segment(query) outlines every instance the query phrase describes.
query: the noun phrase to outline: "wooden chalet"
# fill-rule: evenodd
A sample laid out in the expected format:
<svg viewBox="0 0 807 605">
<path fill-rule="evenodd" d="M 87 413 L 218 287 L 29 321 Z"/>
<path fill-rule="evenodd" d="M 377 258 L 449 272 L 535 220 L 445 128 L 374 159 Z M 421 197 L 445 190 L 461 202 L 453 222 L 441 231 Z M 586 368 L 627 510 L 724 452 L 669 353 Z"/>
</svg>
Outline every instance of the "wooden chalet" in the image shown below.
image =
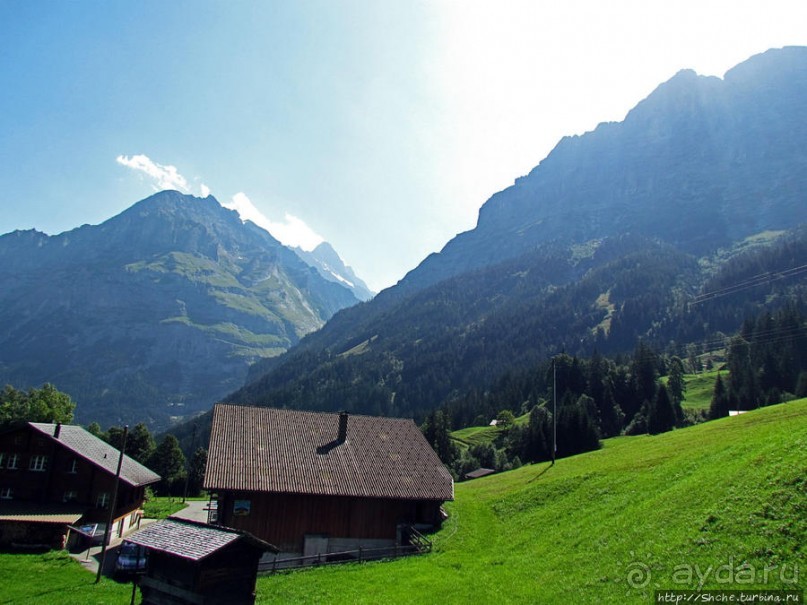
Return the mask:
<svg viewBox="0 0 807 605">
<path fill-rule="evenodd" d="M 146 572 L 139 583 L 143 605 L 250 605 L 254 603 L 258 561 L 266 551 L 277 552 L 276 548 L 244 532 L 178 519 L 168 519 L 150 525 L 128 537 L 128 541 L 147 548 Z"/>
<path fill-rule="evenodd" d="M 441 524 L 441 504 L 454 498 L 452 477 L 412 420 L 329 413 L 320 413 L 219 404 L 215 406 L 204 487 L 218 496 L 218 524 L 246 531 L 279 547 L 281 551 L 309 556 L 365 548 L 380 548 L 400 544 L 409 534 L 409 528 L 427 529 Z"/>
<path fill-rule="evenodd" d="M 78 426 L 28 422 L 10 428 L 0 433 L 0 545 L 45 545 L 64 548 L 68 533 L 68 526 L 108 522 L 120 451 Z M 137 523 L 144 499 L 146 486 L 159 481 L 160 477 L 128 456 L 124 456 L 115 511 L 113 515 L 115 534 L 120 535 Z"/>
</svg>

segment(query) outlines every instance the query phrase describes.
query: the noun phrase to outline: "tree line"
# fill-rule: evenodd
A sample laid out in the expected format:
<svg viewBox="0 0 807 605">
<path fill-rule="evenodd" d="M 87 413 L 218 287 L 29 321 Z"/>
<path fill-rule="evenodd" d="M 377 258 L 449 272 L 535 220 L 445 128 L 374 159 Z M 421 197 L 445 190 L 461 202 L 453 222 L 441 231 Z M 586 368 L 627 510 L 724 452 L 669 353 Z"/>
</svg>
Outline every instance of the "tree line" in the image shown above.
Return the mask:
<svg viewBox="0 0 807 605">
<path fill-rule="evenodd" d="M 424 435 L 457 478 L 478 467 L 506 470 L 522 463 L 546 461 L 552 458 L 553 430 L 557 431 L 557 458 L 600 448 L 600 439 L 619 435 L 656 434 L 729 414 L 729 410 L 747 410 L 807 395 L 807 316 L 798 305 L 789 305 L 773 313 L 765 312 L 745 320 L 739 334 L 731 339 L 726 348 L 726 361 L 717 377 L 709 412 L 686 410 L 681 405 L 686 397 L 685 373 L 700 365 L 696 359 L 687 360 L 660 353 L 641 340 L 631 356 L 607 358 L 597 353 L 587 359 L 561 354 L 528 370 L 507 373 L 488 391 L 471 390 L 429 414 L 422 425 Z M 451 428 L 488 425 L 495 417 L 501 430 L 493 444 L 474 445 L 462 451 L 450 437 Z M 512 418 L 529 413 L 527 424 L 516 424 Z M 553 413 L 557 413 L 557 423 L 553 423 Z"/>
<path fill-rule="evenodd" d="M 158 495 L 175 496 L 189 495 L 195 496 L 201 493 L 207 459 L 207 450 L 203 447 L 197 447 L 188 461 L 176 436 L 169 433 L 164 434 L 157 443 L 145 423 L 138 423 L 127 433 L 125 449 L 123 445 L 124 427 L 112 426 L 103 432 L 98 422 L 89 424 L 88 431 L 129 456 L 161 476 L 161 480 L 154 489 Z"/>
</svg>

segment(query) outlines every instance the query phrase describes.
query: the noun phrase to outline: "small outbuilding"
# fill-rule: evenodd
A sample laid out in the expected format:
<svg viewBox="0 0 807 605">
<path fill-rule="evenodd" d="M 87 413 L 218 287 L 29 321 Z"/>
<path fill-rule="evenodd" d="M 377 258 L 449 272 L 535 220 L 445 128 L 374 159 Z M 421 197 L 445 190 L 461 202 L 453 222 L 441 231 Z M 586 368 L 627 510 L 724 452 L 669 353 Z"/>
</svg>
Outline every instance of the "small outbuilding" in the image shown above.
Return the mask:
<svg viewBox="0 0 807 605">
<path fill-rule="evenodd" d="M 141 577 L 139 584 L 144 605 L 249 605 L 254 604 L 258 562 L 265 552 L 278 552 L 275 547 L 245 532 L 179 519 L 169 519 L 149 525 L 126 539 L 147 549 L 148 561 L 145 575 Z"/>
</svg>

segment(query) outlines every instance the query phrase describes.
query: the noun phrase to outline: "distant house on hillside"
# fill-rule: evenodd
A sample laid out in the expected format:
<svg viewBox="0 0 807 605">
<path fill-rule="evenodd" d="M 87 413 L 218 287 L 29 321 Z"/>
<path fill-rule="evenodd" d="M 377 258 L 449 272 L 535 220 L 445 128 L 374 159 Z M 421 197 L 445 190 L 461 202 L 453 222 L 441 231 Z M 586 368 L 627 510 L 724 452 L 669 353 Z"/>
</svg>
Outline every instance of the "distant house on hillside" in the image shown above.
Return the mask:
<svg viewBox="0 0 807 605">
<path fill-rule="evenodd" d="M 476 479 L 487 476 L 496 472 L 495 469 L 481 467 L 464 474 L 464 478 L 468 480 Z"/>
<path fill-rule="evenodd" d="M 248 532 L 280 548 L 283 552 L 311 555 L 401 544 L 409 529 L 439 526 L 441 522 L 441 504 L 453 498 L 453 479 L 412 420 L 225 405 L 216 405 L 214 414 L 204 486 L 218 495 L 218 523 Z"/>
<path fill-rule="evenodd" d="M 28 422 L 0 432 L 0 545 L 21 544 L 44 544 L 63 547 L 68 531 L 68 525 L 107 523 L 119 456 L 118 450 L 79 426 Z M 161 480 L 158 475 L 129 457 L 124 456 L 115 511 L 113 515 L 115 532 L 119 535 L 137 523 L 137 511 L 142 508 L 146 486 Z"/>
</svg>

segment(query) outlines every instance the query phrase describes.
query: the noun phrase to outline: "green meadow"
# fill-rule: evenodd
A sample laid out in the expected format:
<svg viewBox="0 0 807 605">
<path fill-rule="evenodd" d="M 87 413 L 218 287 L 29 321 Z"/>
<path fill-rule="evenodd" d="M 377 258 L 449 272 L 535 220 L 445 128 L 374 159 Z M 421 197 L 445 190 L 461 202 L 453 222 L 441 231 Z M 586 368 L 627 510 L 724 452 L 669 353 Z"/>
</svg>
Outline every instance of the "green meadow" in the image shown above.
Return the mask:
<svg viewBox="0 0 807 605">
<path fill-rule="evenodd" d="M 807 400 L 801 400 L 656 436 L 622 437 L 604 441 L 604 449 L 557 461 L 557 465 L 539 464 L 456 485 L 456 500 L 447 506 L 451 517 L 434 537 L 435 551 L 430 555 L 391 562 L 342 565 L 259 578 L 258 603 L 649 603 L 656 589 L 803 589 L 807 522 Z"/>
<path fill-rule="evenodd" d="M 807 564 L 807 400 L 801 400 L 654 436 L 620 437 L 604 441 L 604 449 L 560 460 L 554 465 L 538 464 L 456 485 L 456 500 L 446 505 L 451 517 L 433 537 L 434 547 L 432 554 L 395 561 L 332 566 L 259 577 L 257 603 L 650 603 L 656 589 L 804 589 Z M 0 603 L 127 603 L 131 588 L 106 580 L 96 587 L 93 576 L 59 553 L 42 555 L 0 555 Z"/>
</svg>

